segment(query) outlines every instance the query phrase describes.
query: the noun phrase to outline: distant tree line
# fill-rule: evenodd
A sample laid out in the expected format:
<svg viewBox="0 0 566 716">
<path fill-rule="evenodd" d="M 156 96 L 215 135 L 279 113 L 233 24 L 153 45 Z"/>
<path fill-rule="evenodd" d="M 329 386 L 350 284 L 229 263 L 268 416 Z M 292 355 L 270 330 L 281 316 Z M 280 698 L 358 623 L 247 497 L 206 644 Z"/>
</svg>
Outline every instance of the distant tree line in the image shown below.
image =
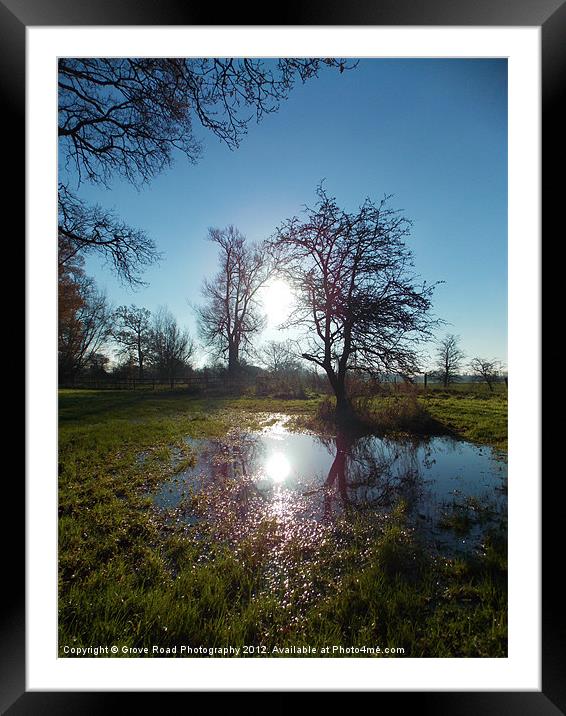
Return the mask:
<svg viewBox="0 0 566 716">
<path fill-rule="evenodd" d="M 134 306 L 121 306 L 114 311 L 104 295 L 91 288 L 90 284 L 86 281 L 86 290 L 80 289 L 75 309 L 67 314 L 59 313 L 59 380 L 61 384 L 71 383 L 82 377 L 102 378 L 112 375 L 122 377 L 142 379 L 149 376 L 174 385 L 175 380 L 191 371 L 191 361 L 194 351 L 194 343 L 186 330 L 181 328 L 172 314 L 165 306 L 153 314 L 147 309 Z M 106 352 L 112 344 L 116 347 L 117 363 L 110 369 L 110 359 Z"/>
<path fill-rule="evenodd" d="M 479 382 L 485 382 L 491 392 L 494 388 L 494 384 L 503 381 L 507 382 L 507 378 L 502 361 L 495 359 L 490 359 L 475 357 L 466 363 L 466 356 L 460 347 L 460 335 L 448 334 L 437 341 L 437 346 L 434 358 L 433 368 L 430 373 L 430 377 L 441 382 L 444 387 L 448 387 L 450 384 L 462 381 L 467 377 Z"/>
</svg>

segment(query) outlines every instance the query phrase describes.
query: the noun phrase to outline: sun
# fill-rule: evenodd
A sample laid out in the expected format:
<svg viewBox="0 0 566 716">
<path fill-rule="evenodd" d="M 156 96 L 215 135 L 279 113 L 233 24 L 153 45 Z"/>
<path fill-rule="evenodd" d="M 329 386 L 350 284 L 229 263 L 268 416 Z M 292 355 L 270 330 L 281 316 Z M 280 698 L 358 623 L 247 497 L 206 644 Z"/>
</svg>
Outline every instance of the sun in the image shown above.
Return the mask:
<svg viewBox="0 0 566 716">
<path fill-rule="evenodd" d="M 267 316 L 269 326 L 276 326 L 284 322 L 289 316 L 293 308 L 294 302 L 294 298 L 290 288 L 286 282 L 279 279 L 275 279 L 267 284 L 262 291 L 262 302 L 264 310 Z"/>
</svg>

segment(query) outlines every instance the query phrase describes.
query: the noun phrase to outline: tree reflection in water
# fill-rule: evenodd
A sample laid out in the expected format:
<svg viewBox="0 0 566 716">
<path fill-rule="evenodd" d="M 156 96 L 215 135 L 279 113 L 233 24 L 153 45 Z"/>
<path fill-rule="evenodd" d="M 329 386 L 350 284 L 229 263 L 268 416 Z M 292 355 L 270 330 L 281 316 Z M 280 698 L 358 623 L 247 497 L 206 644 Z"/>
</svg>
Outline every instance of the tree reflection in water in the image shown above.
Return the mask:
<svg viewBox="0 0 566 716">
<path fill-rule="evenodd" d="M 341 431 L 335 438 L 319 438 L 330 452 L 335 449 L 335 456 L 324 485 L 324 520 L 332 519 L 336 510 L 340 511 L 344 508 L 390 508 L 400 499 L 404 500 L 410 510 L 422 495 L 422 482 L 420 478 L 419 461 L 415 444 L 411 440 L 404 443 L 383 441 L 377 442 L 370 437 L 357 437 Z"/>
</svg>

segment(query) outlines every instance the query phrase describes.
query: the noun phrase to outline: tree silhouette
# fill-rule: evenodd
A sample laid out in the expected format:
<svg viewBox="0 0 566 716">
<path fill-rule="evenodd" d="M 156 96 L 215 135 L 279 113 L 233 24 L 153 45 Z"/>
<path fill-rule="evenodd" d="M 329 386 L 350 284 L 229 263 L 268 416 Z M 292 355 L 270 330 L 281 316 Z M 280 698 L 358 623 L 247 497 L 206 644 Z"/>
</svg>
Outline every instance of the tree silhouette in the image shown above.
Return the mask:
<svg viewBox="0 0 566 716">
<path fill-rule="evenodd" d="M 167 379 L 170 383 L 172 389 L 176 378 L 186 369 L 194 352 L 194 344 L 187 331 L 181 328 L 177 323 L 172 313 L 165 307 L 161 307 L 154 316 L 150 331 L 148 355 L 151 365 L 158 373 L 161 379 Z"/>
<path fill-rule="evenodd" d="M 115 326 L 113 330 L 113 337 L 119 346 L 121 354 L 134 359 L 137 363 L 139 379 L 143 378 L 145 359 L 150 348 L 151 330 L 151 312 L 145 308 L 131 305 L 129 306 L 120 306 L 114 313 Z"/>
<path fill-rule="evenodd" d="M 97 290 L 92 279 L 79 274 L 72 283 L 72 292 L 62 291 L 62 278 L 60 274 L 59 289 L 59 295 L 73 296 L 73 303 L 72 310 L 59 310 L 58 348 L 59 368 L 59 380 L 63 381 L 75 378 L 83 369 L 91 358 L 99 352 L 106 339 L 110 336 L 111 328 L 112 311 L 104 293 Z M 63 306 L 67 306 L 64 300 Z"/>
<path fill-rule="evenodd" d="M 195 309 L 201 335 L 205 342 L 227 361 L 229 374 L 233 377 L 238 370 L 242 354 L 251 352 L 251 340 L 266 323 L 258 298 L 258 292 L 268 279 L 270 274 L 270 262 L 264 247 L 247 243 L 246 238 L 237 228 L 230 226 L 224 229 L 210 229 L 208 239 L 219 246 L 218 260 L 219 269 L 215 277 L 204 281 L 202 291 L 204 303 Z"/>
<path fill-rule="evenodd" d="M 477 357 L 471 361 L 470 366 L 473 375 L 477 381 L 484 381 L 488 386 L 490 392 L 494 390 L 493 385 L 499 378 L 502 368 L 501 362 L 496 359 L 488 359 Z"/>
<path fill-rule="evenodd" d="M 428 286 L 412 273 L 412 255 L 404 243 L 410 228 L 409 221 L 387 206 L 388 196 L 377 205 L 368 199 L 353 213 L 345 212 L 320 185 L 317 190 L 318 202 L 313 208 L 306 207 L 302 218 L 294 217 L 284 222 L 277 230 L 269 245 L 278 262 L 278 269 L 295 291 L 297 306 L 287 324 L 305 328 L 303 358 L 324 369 L 336 397 L 338 418 L 350 416 L 351 406 L 347 394 L 347 376 L 350 371 L 361 371 L 374 375 L 397 373 L 408 376 L 419 371 L 417 348 L 421 342 L 430 338 L 432 327 L 436 322 L 430 315 L 433 286 Z"/>
<path fill-rule="evenodd" d="M 435 356 L 436 360 L 436 366 L 435 375 L 439 377 L 445 387 L 456 380 L 461 369 L 465 355 L 459 347 L 459 336 L 449 334 L 439 341 L 437 347 Z"/>
</svg>

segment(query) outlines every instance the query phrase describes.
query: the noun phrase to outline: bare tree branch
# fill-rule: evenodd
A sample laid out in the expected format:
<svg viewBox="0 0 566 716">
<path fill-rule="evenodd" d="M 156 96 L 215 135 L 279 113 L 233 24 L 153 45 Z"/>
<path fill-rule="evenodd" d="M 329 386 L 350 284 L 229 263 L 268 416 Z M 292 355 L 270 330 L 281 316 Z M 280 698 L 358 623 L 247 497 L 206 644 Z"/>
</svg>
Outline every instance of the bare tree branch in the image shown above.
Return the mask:
<svg viewBox="0 0 566 716">
<path fill-rule="evenodd" d="M 144 285 L 139 275 L 144 268 L 160 259 L 161 255 L 157 251 L 154 243 L 144 231 L 130 227 L 116 216 L 114 212 L 103 209 L 98 205 L 88 206 L 64 187 L 60 186 L 58 201 L 59 215 L 59 265 L 63 266 L 77 256 L 90 252 L 97 252 L 109 261 L 121 280 L 130 285 Z"/>
<path fill-rule="evenodd" d="M 246 132 L 248 124 L 278 110 L 280 102 L 286 99 L 294 84 L 317 76 L 321 66 L 335 67 L 342 72 L 356 64 L 333 58 L 284 58 L 276 60 L 212 58 L 60 58 L 59 63 L 59 136 L 64 164 L 75 171 L 78 180 L 107 184 L 113 175 L 118 174 L 137 186 L 147 182 L 171 163 L 176 150 L 194 163 L 200 155 L 201 147 L 194 130 L 195 123 L 216 136 L 231 149 L 237 148 Z"/>
</svg>

